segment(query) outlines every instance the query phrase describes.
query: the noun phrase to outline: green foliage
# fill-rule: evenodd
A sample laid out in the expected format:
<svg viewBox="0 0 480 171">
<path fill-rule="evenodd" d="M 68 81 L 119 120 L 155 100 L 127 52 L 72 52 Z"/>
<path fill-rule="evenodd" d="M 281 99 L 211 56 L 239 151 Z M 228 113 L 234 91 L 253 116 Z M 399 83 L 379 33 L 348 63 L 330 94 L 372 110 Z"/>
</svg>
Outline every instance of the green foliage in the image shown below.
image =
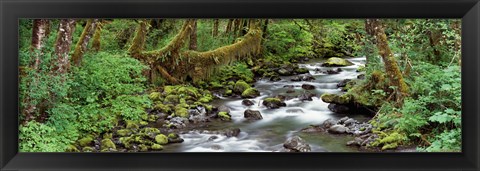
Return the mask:
<svg viewBox="0 0 480 171">
<path fill-rule="evenodd" d="M 69 141 L 65 141 L 61 135 L 58 135 L 58 130 L 51 126 L 46 124 L 39 123 L 35 121 L 31 121 L 25 125 L 20 126 L 19 131 L 19 151 L 22 152 L 63 152 L 71 142 Z"/>
<path fill-rule="evenodd" d="M 312 56 L 314 55 L 312 50 L 313 34 L 303 29 L 290 20 L 281 20 L 269 25 L 268 31 L 268 37 L 267 37 L 264 45 L 269 57 L 278 60 L 288 61 L 292 58 L 304 56 Z M 296 20 L 294 21 L 301 22 L 300 20 Z"/>
</svg>

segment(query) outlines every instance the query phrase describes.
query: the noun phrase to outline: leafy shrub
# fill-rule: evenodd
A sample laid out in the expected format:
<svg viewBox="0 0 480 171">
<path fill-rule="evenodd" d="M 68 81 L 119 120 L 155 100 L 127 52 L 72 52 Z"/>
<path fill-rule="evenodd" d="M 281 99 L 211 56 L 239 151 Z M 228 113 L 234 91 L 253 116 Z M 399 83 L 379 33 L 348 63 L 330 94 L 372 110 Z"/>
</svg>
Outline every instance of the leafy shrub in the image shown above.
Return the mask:
<svg viewBox="0 0 480 171">
<path fill-rule="evenodd" d="M 20 126 L 19 131 L 19 151 L 22 152 L 60 152 L 64 151 L 70 142 L 65 142 L 63 136 L 59 135 L 57 130 L 53 127 L 48 124 L 43 124 L 35 121 L 31 121 L 24 125 Z"/>
<path fill-rule="evenodd" d="M 270 25 L 269 24 L 267 39 L 265 42 L 265 47 L 268 51 L 269 56 L 277 59 L 281 59 L 287 61 L 292 58 L 302 56 L 312 56 L 313 54 L 312 48 L 313 36 L 310 32 L 304 30 L 293 22 L 288 22 L 284 21 L 279 21 Z"/>
</svg>

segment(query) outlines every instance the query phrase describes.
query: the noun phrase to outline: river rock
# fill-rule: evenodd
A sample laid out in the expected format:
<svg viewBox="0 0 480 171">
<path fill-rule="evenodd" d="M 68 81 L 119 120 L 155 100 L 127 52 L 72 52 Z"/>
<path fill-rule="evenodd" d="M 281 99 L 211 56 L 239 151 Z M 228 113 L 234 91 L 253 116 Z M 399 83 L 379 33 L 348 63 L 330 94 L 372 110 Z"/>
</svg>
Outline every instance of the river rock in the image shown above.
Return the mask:
<svg viewBox="0 0 480 171">
<path fill-rule="evenodd" d="M 185 140 L 181 138 L 178 134 L 174 133 L 170 133 L 168 136 L 168 143 L 181 143 Z"/>
<path fill-rule="evenodd" d="M 322 127 L 325 128 L 329 128 L 337 123 L 336 121 L 335 121 L 331 118 L 330 118 L 326 120 L 322 123 Z"/>
<path fill-rule="evenodd" d="M 347 126 L 348 126 L 352 124 L 354 124 L 358 121 L 354 120 L 356 119 L 350 118 L 343 122 L 343 124 Z"/>
<path fill-rule="evenodd" d="M 316 79 L 310 74 L 302 74 L 304 75 L 293 76 L 295 77 L 291 78 L 291 81 L 297 82 L 300 81 L 311 81 Z"/>
<path fill-rule="evenodd" d="M 291 71 L 288 70 L 284 68 L 279 69 L 277 72 L 279 72 L 277 73 L 283 76 L 285 76 L 292 75 Z"/>
<path fill-rule="evenodd" d="M 210 147 L 214 150 L 222 150 L 223 148 L 223 147 L 217 144 L 215 144 Z"/>
<path fill-rule="evenodd" d="M 357 76 L 357 79 L 361 79 L 361 80 L 365 79 L 365 74 L 361 74 Z"/>
<path fill-rule="evenodd" d="M 294 71 L 298 74 L 302 74 L 309 73 L 309 70 L 306 68 L 298 68 Z"/>
<path fill-rule="evenodd" d="M 308 84 L 304 84 L 303 83 L 302 88 L 306 90 L 311 90 L 315 89 L 315 86 Z"/>
<path fill-rule="evenodd" d="M 218 136 L 214 135 L 212 136 L 211 136 L 206 140 L 209 141 L 215 141 L 213 140 L 220 138 Z"/>
<path fill-rule="evenodd" d="M 270 79 L 269 80 L 273 82 L 276 82 L 281 80 L 281 78 L 280 77 L 275 75 L 275 76 L 270 77 Z"/>
<path fill-rule="evenodd" d="M 299 94 L 298 99 L 301 101 L 310 101 L 314 100 L 311 98 L 316 96 L 316 94 L 312 93 L 305 93 L 300 95 Z"/>
<path fill-rule="evenodd" d="M 245 90 L 241 95 L 242 98 L 254 98 L 258 96 L 260 96 L 260 92 L 257 89 L 253 88 L 249 88 Z"/>
<path fill-rule="evenodd" d="M 340 88 L 340 87 L 344 87 L 348 84 L 347 83 L 351 81 L 351 79 L 345 79 L 343 80 L 337 84 L 337 87 Z"/>
<path fill-rule="evenodd" d="M 244 114 L 244 118 L 246 118 L 248 120 L 259 120 L 263 119 L 262 115 L 261 115 L 260 111 L 247 109 L 248 110 L 245 110 Z"/>
<path fill-rule="evenodd" d="M 292 85 L 284 85 L 283 88 L 294 88 L 296 86 Z"/>
<path fill-rule="evenodd" d="M 301 109 L 287 109 L 286 112 L 289 113 L 303 113 L 305 112 Z"/>
<path fill-rule="evenodd" d="M 348 128 L 346 128 L 346 127 L 342 125 L 337 124 L 332 126 L 327 130 L 329 133 L 336 134 L 341 134 L 346 133 L 346 132 Z"/>
<path fill-rule="evenodd" d="M 286 106 L 286 102 L 285 104 L 281 99 L 277 98 L 267 98 L 261 103 L 269 109 L 274 109 L 282 107 L 285 107 Z"/>
<path fill-rule="evenodd" d="M 254 102 L 250 100 L 246 99 L 242 101 L 242 105 L 249 106 L 255 105 L 254 104 Z"/>
<path fill-rule="evenodd" d="M 328 105 L 328 109 L 333 112 L 338 113 L 348 113 L 350 110 L 349 106 L 340 104 L 336 104 L 332 103 Z"/>
<path fill-rule="evenodd" d="M 301 138 L 297 136 L 294 136 L 289 138 L 284 142 L 283 146 L 284 148 L 292 150 L 292 152 L 309 152 L 311 151 L 311 147 Z"/>
<path fill-rule="evenodd" d="M 169 124 L 170 126 L 170 128 L 175 128 L 180 129 L 186 127 L 186 124 L 185 123 L 189 121 L 185 118 L 179 117 L 174 117 L 172 118 L 166 122 L 168 126 Z"/>
<path fill-rule="evenodd" d="M 325 131 L 325 130 L 322 126 L 318 125 L 310 125 L 309 127 L 305 128 L 302 129 L 301 132 L 310 133 L 326 132 Z"/>
<path fill-rule="evenodd" d="M 232 128 L 234 129 L 229 129 L 225 130 L 224 135 L 228 137 L 235 137 L 239 135 L 241 131 L 239 128 Z"/>
<path fill-rule="evenodd" d="M 337 68 L 336 70 L 332 69 L 329 69 L 325 71 L 322 71 L 322 73 L 330 75 L 333 74 L 337 74 L 341 72 L 342 71 L 341 68 Z"/>
<path fill-rule="evenodd" d="M 230 112 L 230 108 L 224 105 L 222 105 L 218 107 L 218 111 L 221 112 L 231 113 Z"/>
<path fill-rule="evenodd" d="M 353 63 L 345 59 L 344 59 L 337 57 L 332 57 L 328 59 L 327 60 L 327 61 L 323 63 L 322 62 L 322 66 L 327 67 L 332 67 L 345 66 L 349 66 L 354 65 Z"/>
</svg>

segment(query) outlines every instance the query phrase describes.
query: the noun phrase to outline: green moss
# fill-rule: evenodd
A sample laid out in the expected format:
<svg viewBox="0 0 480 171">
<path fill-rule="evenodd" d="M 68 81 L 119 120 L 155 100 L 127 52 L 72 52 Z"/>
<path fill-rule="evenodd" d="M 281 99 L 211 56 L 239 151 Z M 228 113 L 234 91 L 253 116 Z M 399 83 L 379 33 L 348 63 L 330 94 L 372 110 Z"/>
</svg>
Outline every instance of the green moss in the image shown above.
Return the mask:
<svg viewBox="0 0 480 171">
<path fill-rule="evenodd" d="M 203 103 L 208 103 L 212 101 L 213 99 L 213 98 L 210 94 L 206 94 L 197 101 Z"/>
<path fill-rule="evenodd" d="M 158 134 L 161 132 L 156 128 L 147 127 L 143 129 L 139 132 L 146 134 L 147 135 L 151 135 Z"/>
<path fill-rule="evenodd" d="M 116 147 L 112 140 L 110 139 L 103 139 L 101 142 L 101 150 L 110 149 L 116 149 Z"/>
<path fill-rule="evenodd" d="M 210 87 L 213 88 L 223 88 L 223 85 L 221 84 L 217 81 L 214 81 L 210 82 Z"/>
<path fill-rule="evenodd" d="M 141 145 L 138 145 L 140 153 L 141 152 L 147 152 L 148 150 L 148 146 L 144 144 L 139 144 Z"/>
<path fill-rule="evenodd" d="M 176 91 L 177 87 L 173 86 L 164 86 L 164 90 L 163 93 L 167 95 L 174 94 L 176 94 Z"/>
<path fill-rule="evenodd" d="M 322 101 L 326 102 L 327 103 L 344 104 L 348 104 L 352 102 L 352 99 L 350 95 L 348 94 L 340 95 L 325 93 L 321 96 Z"/>
<path fill-rule="evenodd" d="M 189 110 L 183 107 L 175 107 L 175 116 L 183 117 L 184 118 L 188 118 L 189 116 L 188 111 Z"/>
<path fill-rule="evenodd" d="M 160 150 L 163 150 L 163 146 L 159 144 L 153 144 L 151 147 L 152 150 L 158 150 L 156 151 Z"/>
<path fill-rule="evenodd" d="M 160 135 L 155 136 L 155 142 L 161 145 L 164 145 L 168 143 L 168 137 L 163 134 L 158 134 Z"/>
<path fill-rule="evenodd" d="M 94 152 L 95 151 L 94 148 L 90 147 L 86 146 L 88 147 L 83 147 L 82 150 L 84 152 Z"/>
<path fill-rule="evenodd" d="M 232 90 L 236 93 L 240 94 L 247 89 L 251 87 L 249 84 L 242 80 L 240 80 L 236 82 L 234 86 L 234 90 Z"/>
<path fill-rule="evenodd" d="M 148 121 L 151 122 L 155 122 L 158 118 L 158 116 L 156 115 L 148 115 Z"/>
<path fill-rule="evenodd" d="M 79 145 L 83 147 L 88 146 L 92 143 L 94 139 L 92 138 L 94 137 L 88 136 L 79 140 L 78 141 Z"/>
<path fill-rule="evenodd" d="M 265 98 L 264 101 L 270 103 L 281 103 L 282 101 L 278 98 Z"/>
<path fill-rule="evenodd" d="M 123 144 L 124 147 L 129 148 L 130 148 L 131 144 L 131 142 L 132 142 L 134 141 L 132 137 L 120 137 L 119 140 L 121 144 Z"/>
<path fill-rule="evenodd" d="M 143 136 L 138 134 L 134 136 L 133 141 L 137 143 L 143 144 L 145 141 L 143 137 L 141 137 Z"/>
<path fill-rule="evenodd" d="M 298 68 L 294 71 L 299 74 L 309 73 L 309 70 L 306 68 Z"/>
<path fill-rule="evenodd" d="M 398 144 L 396 143 L 391 143 L 389 144 L 385 144 L 382 148 L 382 150 L 393 149 L 397 148 L 398 146 Z"/>
<path fill-rule="evenodd" d="M 103 136 L 104 139 L 108 139 L 113 137 L 112 133 L 104 133 Z"/>
<path fill-rule="evenodd" d="M 226 96 L 231 96 L 233 93 L 234 92 L 230 89 L 226 89 L 223 95 Z"/>
<path fill-rule="evenodd" d="M 141 126 L 145 126 L 148 125 L 148 122 L 144 121 L 140 121 L 139 123 Z"/>
<path fill-rule="evenodd" d="M 164 100 L 164 103 L 170 103 L 172 104 L 179 103 L 180 97 L 179 99 L 178 95 L 167 95 Z"/>
<path fill-rule="evenodd" d="M 171 112 L 171 108 L 167 105 L 165 105 L 161 103 L 157 104 L 156 104 L 154 108 L 155 109 L 160 111 L 161 112 L 165 113 L 169 113 Z"/>
<path fill-rule="evenodd" d="M 365 65 L 362 65 L 358 67 L 356 71 L 358 72 L 362 72 L 366 70 Z"/>
<path fill-rule="evenodd" d="M 254 98 L 260 96 L 260 92 L 257 89 L 253 88 L 249 88 L 244 91 L 243 92 L 241 95 L 242 98 Z"/>
<path fill-rule="evenodd" d="M 129 129 L 139 129 L 138 123 L 134 121 L 127 120 L 126 123 L 126 128 Z"/>
<path fill-rule="evenodd" d="M 68 152 L 80 152 L 80 150 L 78 150 L 78 148 L 74 145 L 68 145 L 65 151 Z"/>
<path fill-rule="evenodd" d="M 230 121 L 231 119 L 230 115 L 226 112 L 220 112 L 219 111 L 218 116 L 221 120 Z"/>
<path fill-rule="evenodd" d="M 173 139 L 175 139 L 179 137 L 178 134 L 173 133 L 169 133 L 171 134 L 168 134 L 168 138 Z"/>
<path fill-rule="evenodd" d="M 188 95 L 193 97 L 197 98 L 201 95 L 200 94 L 197 89 L 197 88 L 190 86 L 186 86 L 178 88 L 178 94 Z"/>
<path fill-rule="evenodd" d="M 117 135 L 124 137 L 124 136 L 128 136 L 132 134 L 132 131 L 129 129 L 119 129 L 121 130 L 117 130 Z"/>
<path fill-rule="evenodd" d="M 161 93 L 157 92 L 153 92 L 149 94 L 149 98 L 153 101 L 158 101 L 160 99 L 161 95 Z"/>
</svg>

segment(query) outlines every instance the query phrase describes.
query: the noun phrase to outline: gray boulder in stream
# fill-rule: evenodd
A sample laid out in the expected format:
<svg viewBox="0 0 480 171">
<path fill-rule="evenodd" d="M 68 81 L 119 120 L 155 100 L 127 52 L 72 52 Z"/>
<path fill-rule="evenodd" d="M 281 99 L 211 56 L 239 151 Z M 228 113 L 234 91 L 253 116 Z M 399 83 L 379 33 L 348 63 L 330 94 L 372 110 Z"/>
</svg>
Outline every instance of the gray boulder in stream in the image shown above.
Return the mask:
<svg viewBox="0 0 480 171">
<path fill-rule="evenodd" d="M 327 67 L 345 66 L 349 66 L 354 65 L 353 63 L 345 59 L 344 59 L 337 57 L 332 57 L 327 60 L 327 61 L 322 64 L 322 66 Z"/>
<path fill-rule="evenodd" d="M 259 120 L 263 119 L 262 115 L 261 115 L 260 111 L 247 109 L 248 110 L 245 110 L 244 114 L 244 118 L 246 118 L 248 120 Z"/>
<path fill-rule="evenodd" d="M 311 147 L 301 138 L 297 136 L 294 136 L 289 138 L 284 142 L 283 147 L 287 149 L 284 151 L 293 152 L 309 152 L 311 151 Z"/>
<path fill-rule="evenodd" d="M 330 127 L 327 131 L 330 133 L 335 134 L 342 134 L 347 132 L 348 128 L 343 125 L 336 124 L 338 125 L 334 125 Z"/>
<path fill-rule="evenodd" d="M 315 86 L 313 85 L 308 84 L 304 84 L 303 83 L 302 88 L 306 90 L 311 90 L 315 89 Z"/>
</svg>

